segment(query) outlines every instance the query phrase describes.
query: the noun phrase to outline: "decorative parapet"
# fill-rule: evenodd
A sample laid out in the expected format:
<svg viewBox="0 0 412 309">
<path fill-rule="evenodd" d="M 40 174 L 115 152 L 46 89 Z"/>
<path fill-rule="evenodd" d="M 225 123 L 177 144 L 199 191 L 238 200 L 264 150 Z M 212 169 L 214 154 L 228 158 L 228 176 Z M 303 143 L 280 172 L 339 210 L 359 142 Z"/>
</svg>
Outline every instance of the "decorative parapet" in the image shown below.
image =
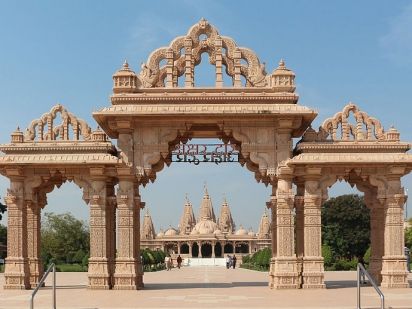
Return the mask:
<svg viewBox="0 0 412 309">
<path fill-rule="evenodd" d="M 297 147 L 301 148 L 307 143 L 305 147 L 309 147 L 313 148 L 314 143 L 320 143 L 319 146 L 325 152 L 325 147 L 329 147 L 327 143 L 336 145 L 339 143 L 349 150 L 351 146 L 356 144 L 357 149 L 364 152 L 365 147 L 377 149 L 384 146 L 391 152 L 400 147 L 405 151 L 409 150 L 409 143 L 400 143 L 400 134 L 393 126 L 389 131 L 385 133 L 384 129 L 379 120 L 370 116 L 366 113 L 360 110 L 357 105 L 350 103 L 341 111 L 337 113 L 332 117 L 325 120 L 317 132 L 311 127 L 307 129 Z M 355 122 L 349 121 L 352 115 Z M 308 145 L 312 142 L 312 146 Z"/>
<path fill-rule="evenodd" d="M 149 56 L 147 62 L 142 64 L 140 73 L 136 74 L 131 70 L 126 61 L 121 69 L 113 75 L 114 83 L 113 90 L 115 94 L 137 92 L 139 88 L 178 88 L 178 78 L 184 76 L 183 88 L 193 88 L 195 84 L 194 68 L 201 63 L 201 55 L 205 52 L 209 54 L 209 63 L 215 66 L 215 88 L 223 88 L 223 71 L 232 78 L 232 86 L 236 88 L 250 87 L 271 89 L 272 92 L 294 92 L 294 73 L 285 67 L 283 60 L 279 63 L 279 67 L 271 74 L 267 75 L 264 65 L 253 51 L 247 48 L 237 46 L 236 42 L 232 38 L 220 35 L 217 29 L 206 20 L 202 18 L 198 23 L 191 27 L 186 35 L 175 38 L 168 46 L 154 50 Z M 245 81 L 243 86 L 241 77 L 242 75 Z"/>
<path fill-rule="evenodd" d="M 49 112 L 44 114 L 38 119 L 33 120 L 27 129 L 24 137 L 24 141 L 58 141 L 59 139 L 64 141 L 73 140 L 80 140 L 80 136 L 86 141 L 91 140 L 91 129 L 85 121 L 76 117 L 76 116 L 66 110 L 66 108 L 60 104 L 56 104 Z M 59 113 L 61 117 L 62 123 L 55 126 L 54 122 Z M 72 138 L 70 138 L 70 127 L 72 130 Z"/>
<path fill-rule="evenodd" d="M 337 113 L 332 117 L 325 120 L 317 132 L 311 126 L 305 132 L 302 139 L 296 146 L 294 150 L 294 157 L 288 161 L 288 165 L 293 166 L 301 166 L 315 164 L 318 166 L 347 166 L 350 171 L 349 166 L 360 165 L 367 165 L 376 166 L 380 164 L 392 164 L 395 162 L 400 165 L 405 166 L 411 166 L 412 156 L 406 152 L 412 147 L 409 143 L 400 141 L 400 133 L 393 127 L 386 133 L 379 120 L 370 116 L 361 110 L 354 103 L 348 103 L 341 112 Z M 352 123 L 350 119 L 354 120 Z"/>
</svg>

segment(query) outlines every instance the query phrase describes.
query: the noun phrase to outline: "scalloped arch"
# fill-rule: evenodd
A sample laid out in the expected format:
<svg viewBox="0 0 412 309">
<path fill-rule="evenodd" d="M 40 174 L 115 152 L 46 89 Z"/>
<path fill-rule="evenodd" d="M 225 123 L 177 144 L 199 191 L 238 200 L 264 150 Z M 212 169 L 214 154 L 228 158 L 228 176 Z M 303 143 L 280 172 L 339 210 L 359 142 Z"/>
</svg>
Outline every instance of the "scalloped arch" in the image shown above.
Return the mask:
<svg viewBox="0 0 412 309">
<path fill-rule="evenodd" d="M 242 75 L 246 80 L 246 87 L 265 87 L 267 84 L 267 76 L 264 66 L 254 52 L 248 48 L 238 47 L 232 38 L 224 36 L 220 36 L 217 29 L 206 20 L 203 19 L 190 28 L 186 36 L 181 36 L 174 39 L 169 46 L 156 49 L 150 54 L 146 63 L 142 64 L 141 72 L 139 73 L 139 77 L 144 87 L 148 88 L 157 87 L 165 87 L 165 81 L 169 67 L 173 78 L 173 86 L 177 88 L 177 78 L 185 74 L 189 75 L 190 83 L 193 83 L 193 75 L 194 67 L 200 63 L 201 54 L 205 52 L 209 53 L 209 60 L 212 65 L 220 66 L 216 60 L 218 54 L 221 59 L 221 64 L 226 66 L 225 72 L 234 79 L 236 74 Z M 160 66 L 161 60 L 166 60 L 169 64 Z M 207 38 L 203 40 L 198 39 L 202 35 L 206 35 Z M 242 58 L 246 63 L 241 63 Z"/>
<path fill-rule="evenodd" d="M 44 114 L 38 119 L 33 120 L 30 124 L 25 133 L 25 141 L 33 141 L 37 138 L 38 141 L 49 140 L 56 140 L 59 138 L 65 141 L 70 140 L 69 133 L 69 128 L 72 127 L 73 131 L 73 140 L 79 140 L 80 137 L 87 141 L 91 140 L 91 129 L 87 123 L 83 120 L 78 118 L 73 114 L 67 111 L 63 105 L 57 103 L 49 112 Z M 61 115 L 62 123 L 54 127 L 54 122 L 59 112 Z M 47 132 L 44 131 L 47 126 Z"/>
<path fill-rule="evenodd" d="M 325 120 L 320 128 L 327 132 L 332 139 L 333 140 L 342 140 L 347 141 L 351 140 L 351 136 L 355 140 L 384 140 L 385 138 L 384 130 L 379 120 L 370 116 L 366 113 L 360 110 L 357 105 L 350 103 L 341 111 L 337 113 L 332 117 Z M 349 124 L 348 118 L 352 112 L 357 124 Z M 341 138 L 338 138 L 337 133 L 339 126 L 341 126 Z M 366 133 L 363 129 L 364 125 L 366 128 Z"/>
</svg>

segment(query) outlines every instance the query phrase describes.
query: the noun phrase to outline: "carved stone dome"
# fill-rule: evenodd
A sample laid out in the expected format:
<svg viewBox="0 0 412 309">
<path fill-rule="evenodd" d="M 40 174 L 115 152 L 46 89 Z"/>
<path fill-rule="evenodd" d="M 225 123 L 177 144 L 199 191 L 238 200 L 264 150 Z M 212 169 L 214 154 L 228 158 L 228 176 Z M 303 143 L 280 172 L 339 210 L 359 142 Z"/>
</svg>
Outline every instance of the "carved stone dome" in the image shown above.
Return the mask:
<svg viewBox="0 0 412 309">
<path fill-rule="evenodd" d="M 159 234 L 158 232 L 157 237 L 163 237 L 165 235 L 162 229 L 160 229 Z"/>
<path fill-rule="evenodd" d="M 196 231 L 200 234 L 213 234 L 217 228 L 217 224 L 214 222 L 210 220 L 200 220 L 202 221 L 198 222 L 194 228 L 194 231 Z"/>
<path fill-rule="evenodd" d="M 165 236 L 176 236 L 178 233 L 179 232 L 175 229 L 171 227 L 168 229 L 167 229 L 164 235 Z"/>
<path fill-rule="evenodd" d="M 214 231 L 214 234 L 217 235 L 222 235 L 222 231 L 219 229 L 218 229 Z"/>
<path fill-rule="evenodd" d="M 242 225 L 241 225 L 239 229 L 239 230 L 236 231 L 235 235 L 241 236 L 245 236 L 249 234 L 248 233 L 246 229 L 244 229 Z"/>
<path fill-rule="evenodd" d="M 193 229 L 190 234 L 193 235 L 198 235 L 199 233 L 197 230 Z"/>
<path fill-rule="evenodd" d="M 255 236 L 255 234 L 251 228 L 248 233 L 248 236 Z"/>
</svg>

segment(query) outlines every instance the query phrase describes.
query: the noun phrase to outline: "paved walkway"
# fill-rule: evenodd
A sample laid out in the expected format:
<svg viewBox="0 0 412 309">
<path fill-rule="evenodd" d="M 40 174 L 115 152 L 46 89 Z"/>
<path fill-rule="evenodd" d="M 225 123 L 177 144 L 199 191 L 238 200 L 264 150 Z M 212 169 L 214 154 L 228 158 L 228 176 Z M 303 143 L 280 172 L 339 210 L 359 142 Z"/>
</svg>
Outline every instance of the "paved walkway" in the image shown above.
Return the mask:
<svg viewBox="0 0 412 309">
<path fill-rule="evenodd" d="M 282 291 L 272 290 L 267 287 L 267 273 L 258 272 L 241 269 L 227 270 L 222 267 L 186 267 L 179 270 L 165 271 L 153 273 L 146 273 L 144 277 L 145 289 L 138 291 L 91 291 L 86 289 L 87 279 L 87 273 L 57 273 L 58 288 L 57 293 L 57 308 L 61 309 L 72 308 L 79 309 L 130 308 L 166 308 L 170 309 L 199 308 L 223 308 L 227 309 L 238 308 L 272 308 L 287 309 L 298 308 L 313 309 L 323 308 L 352 309 L 356 308 L 356 272 L 326 272 L 326 283 L 329 289 L 321 290 L 288 290 Z M 28 298 L 32 291 L 25 291 L 3 290 L 4 276 L 0 274 L 0 309 L 29 308 Z M 386 302 L 385 308 L 407 308 L 412 309 L 412 289 L 396 289 L 384 291 Z M 363 308 L 379 308 L 379 298 L 371 287 L 362 288 Z M 35 301 L 35 308 L 51 308 L 51 289 L 47 287 L 39 291 Z M 409 279 L 412 285 L 412 274 Z M 50 286 L 49 280 L 46 286 Z"/>
</svg>

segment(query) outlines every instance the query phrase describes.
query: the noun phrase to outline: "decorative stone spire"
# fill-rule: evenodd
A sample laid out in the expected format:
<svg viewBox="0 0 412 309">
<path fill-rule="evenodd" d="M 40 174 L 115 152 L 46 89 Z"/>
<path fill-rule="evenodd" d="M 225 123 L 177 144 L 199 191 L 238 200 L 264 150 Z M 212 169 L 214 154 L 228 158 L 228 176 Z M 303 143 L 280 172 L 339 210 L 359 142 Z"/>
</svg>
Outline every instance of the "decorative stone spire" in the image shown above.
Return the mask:
<svg viewBox="0 0 412 309">
<path fill-rule="evenodd" d="M 21 132 L 19 127 L 17 127 L 16 131 L 14 131 L 11 135 L 11 142 L 14 143 L 23 143 L 24 141 L 24 135 L 22 131 Z"/>
<path fill-rule="evenodd" d="M 114 93 L 130 93 L 134 92 L 138 87 L 139 89 L 140 83 L 139 84 L 138 81 L 137 74 L 136 76 L 135 72 L 130 69 L 127 60 L 125 60 L 121 69 L 120 69 L 113 75 L 113 79 L 114 83 L 113 90 Z"/>
<path fill-rule="evenodd" d="M 210 220 L 214 222 L 216 222 L 216 218 L 214 212 L 211 200 L 209 195 L 208 192 L 206 184 L 204 186 L 204 195 L 201 203 L 200 210 L 199 220 L 197 221 L 206 220 Z"/>
<path fill-rule="evenodd" d="M 106 142 L 107 140 L 107 136 L 105 132 L 98 126 L 96 130 L 92 132 L 92 141 L 99 142 Z"/>
<path fill-rule="evenodd" d="M 147 240 L 151 240 L 155 239 L 156 234 L 155 231 L 152 219 L 149 213 L 148 208 L 146 208 L 146 212 L 144 216 L 143 223 L 141 229 L 141 239 Z"/>
<path fill-rule="evenodd" d="M 196 224 L 196 220 L 194 214 L 192 205 L 189 200 L 187 195 L 186 193 L 185 201 L 186 199 L 182 216 L 180 220 L 179 227 L 179 232 L 182 236 L 184 234 L 189 235 Z"/>
<path fill-rule="evenodd" d="M 224 197 L 224 200 L 221 206 L 220 217 L 218 222 L 218 226 L 220 230 L 224 233 L 232 234 L 235 230 L 235 226 L 231 213 L 229 206 L 227 202 L 226 197 Z"/>
<path fill-rule="evenodd" d="M 266 209 L 265 209 L 260 221 L 259 229 L 258 230 L 258 238 L 261 239 L 265 239 L 270 238 L 271 228 L 270 224 L 270 220 L 267 213 Z"/>
<path fill-rule="evenodd" d="M 272 72 L 271 79 L 271 87 L 280 92 L 294 92 L 295 90 L 295 84 L 294 82 L 295 76 L 294 72 L 286 67 L 283 59 L 281 59 L 279 63 L 279 66 Z"/>
<path fill-rule="evenodd" d="M 388 141 L 399 142 L 400 140 L 400 134 L 398 130 L 393 126 L 392 125 L 390 129 L 387 133 L 386 131 L 386 138 Z"/>
</svg>

